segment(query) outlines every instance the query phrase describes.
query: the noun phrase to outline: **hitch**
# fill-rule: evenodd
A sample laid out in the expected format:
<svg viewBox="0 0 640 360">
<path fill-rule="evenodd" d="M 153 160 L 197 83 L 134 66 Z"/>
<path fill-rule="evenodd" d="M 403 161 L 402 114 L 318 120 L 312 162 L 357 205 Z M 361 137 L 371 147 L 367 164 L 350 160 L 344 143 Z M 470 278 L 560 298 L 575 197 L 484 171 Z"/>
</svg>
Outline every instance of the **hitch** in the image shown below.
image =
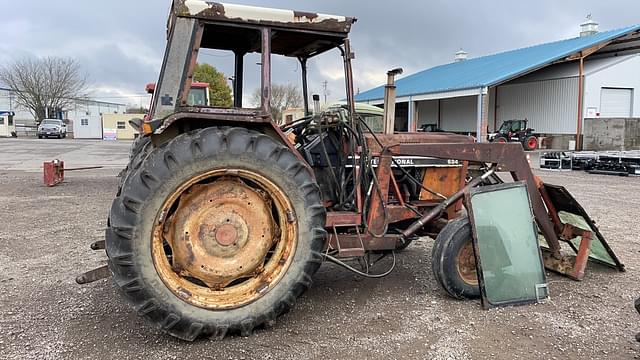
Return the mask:
<svg viewBox="0 0 640 360">
<path fill-rule="evenodd" d="M 75 278 L 76 283 L 81 285 L 91 283 L 111 276 L 111 273 L 108 267 L 108 265 L 104 265 L 104 266 L 88 271 Z"/>
<path fill-rule="evenodd" d="M 76 277 L 75 282 L 81 285 L 90 283 L 112 276 L 107 264 L 97 268 L 86 272 Z M 89 246 L 93 250 L 105 250 L 105 240 L 99 240 L 94 242 Z"/>
<path fill-rule="evenodd" d="M 65 171 L 77 171 L 82 170 L 99 169 L 104 167 L 102 166 L 84 167 L 78 168 L 64 169 L 64 161 L 57 159 L 43 163 L 44 175 L 43 174 L 44 184 L 48 187 L 52 187 L 64 181 L 64 177 Z"/>
</svg>

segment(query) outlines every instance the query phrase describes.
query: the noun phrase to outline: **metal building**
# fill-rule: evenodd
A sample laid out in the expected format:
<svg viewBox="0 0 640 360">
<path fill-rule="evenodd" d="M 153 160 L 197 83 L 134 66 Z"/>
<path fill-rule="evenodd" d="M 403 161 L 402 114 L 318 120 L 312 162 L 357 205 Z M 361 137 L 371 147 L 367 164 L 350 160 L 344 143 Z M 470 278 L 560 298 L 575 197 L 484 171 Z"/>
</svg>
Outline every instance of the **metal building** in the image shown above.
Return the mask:
<svg viewBox="0 0 640 360">
<path fill-rule="evenodd" d="M 66 119 L 69 119 L 73 129 L 74 138 L 97 139 L 102 139 L 103 135 L 102 116 L 106 114 L 124 114 L 126 111 L 126 106 L 122 104 L 98 101 L 90 100 L 78 100 L 74 103 L 74 107 L 66 112 Z"/>
<path fill-rule="evenodd" d="M 486 141 L 488 132 L 493 132 L 505 120 L 527 118 L 532 129 L 548 138 L 553 148 L 566 148 L 570 140 L 576 140 L 577 146 L 581 146 L 584 118 L 597 117 L 640 117 L 640 25 L 598 33 L 596 23 L 590 20 L 583 24 L 580 37 L 518 49 L 487 56 L 469 59 L 463 50 L 456 53 L 456 61 L 407 76 L 397 81 L 396 131 L 415 131 L 428 124 L 434 124 L 442 130 L 479 135 L 479 141 Z M 356 95 L 356 101 L 377 104 L 383 104 L 384 85 Z"/>
</svg>

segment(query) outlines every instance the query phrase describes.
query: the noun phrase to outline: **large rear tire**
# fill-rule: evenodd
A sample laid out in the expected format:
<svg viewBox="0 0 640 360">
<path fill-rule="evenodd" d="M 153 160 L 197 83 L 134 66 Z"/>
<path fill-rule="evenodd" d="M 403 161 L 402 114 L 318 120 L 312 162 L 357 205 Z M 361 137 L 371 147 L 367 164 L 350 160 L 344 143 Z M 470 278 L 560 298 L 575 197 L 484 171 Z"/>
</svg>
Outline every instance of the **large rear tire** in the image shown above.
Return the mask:
<svg viewBox="0 0 640 360">
<path fill-rule="evenodd" d="M 138 136 L 132 143 L 129 152 L 129 161 L 125 168 L 118 173 L 119 181 L 117 195 L 119 195 L 122 187 L 126 179 L 129 174 L 137 169 L 151 151 L 153 149 L 153 145 L 151 142 L 151 138 L 147 136 L 146 137 Z"/>
<path fill-rule="evenodd" d="M 468 217 L 464 216 L 449 222 L 437 236 L 432 252 L 432 270 L 437 281 L 450 296 L 459 299 L 473 299 L 481 297 L 478 283 L 473 250 L 471 228 Z"/>
<path fill-rule="evenodd" d="M 230 332 L 249 336 L 256 326 L 273 324 L 277 316 L 292 308 L 295 299 L 311 286 L 311 278 L 322 262 L 321 252 L 326 238 L 324 227 L 326 214 L 321 202 L 319 189 L 306 165 L 288 149 L 267 136 L 240 128 L 209 128 L 177 136 L 167 144 L 152 150 L 140 165 L 127 176 L 120 193 L 113 203 L 110 214 L 110 225 L 106 232 L 106 249 L 114 282 L 138 313 L 163 331 L 181 339 L 191 341 L 201 336 L 223 337 Z"/>
</svg>

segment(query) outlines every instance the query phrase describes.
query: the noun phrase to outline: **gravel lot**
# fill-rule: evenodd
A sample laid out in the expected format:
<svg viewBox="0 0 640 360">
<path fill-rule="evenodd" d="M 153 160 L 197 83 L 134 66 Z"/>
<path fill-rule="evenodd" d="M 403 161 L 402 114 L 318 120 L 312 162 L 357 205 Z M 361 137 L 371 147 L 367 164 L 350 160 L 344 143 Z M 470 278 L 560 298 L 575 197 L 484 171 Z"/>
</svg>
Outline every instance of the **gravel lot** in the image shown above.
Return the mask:
<svg viewBox="0 0 640 360">
<path fill-rule="evenodd" d="M 299 300 L 294 310 L 280 319 L 271 330 L 258 330 L 249 338 L 231 337 L 219 342 L 208 340 L 185 343 L 162 334 L 146 324 L 123 302 L 109 279 L 84 286 L 75 285 L 74 279 L 79 273 L 104 264 L 104 253 L 91 251 L 88 244 L 102 238 L 108 209 L 117 185 L 116 174 L 125 161 L 129 144 L 66 140 L 26 140 L 0 139 L 0 352 L 5 359 L 76 358 L 96 359 L 151 358 L 210 358 L 267 359 L 332 358 L 518 359 L 625 359 L 640 358 L 640 346 L 633 338 L 640 329 L 640 317 L 633 308 L 633 299 L 639 296 L 638 275 L 640 268 L 640 226 L 637 205 L 640 201 L 640 179 L 572 173 L 540 173 L 547 182 L 567 186 L 597 222 L 602 232 L 628 268 L 622 273 L 590 264 L 584 281 L 577 282 L 549 273 L 551 299 L 543 304 L 482 311 L 478 301 L 455 301 L 446 296 L 436 283 L 430 269 L 431 240 L 426 237 L 399 255 L 396 271 L 384 279 L 361 279 L 332 265 L 325 264 L 316 276 L 313 288 Z M 66 160 L 68 166 L 95 164 L 109 166 L 102 170 L 68 173 L 65 183 L 53 188 L 44 188 L 38 164 L 55 156 Z"/>
</svg>

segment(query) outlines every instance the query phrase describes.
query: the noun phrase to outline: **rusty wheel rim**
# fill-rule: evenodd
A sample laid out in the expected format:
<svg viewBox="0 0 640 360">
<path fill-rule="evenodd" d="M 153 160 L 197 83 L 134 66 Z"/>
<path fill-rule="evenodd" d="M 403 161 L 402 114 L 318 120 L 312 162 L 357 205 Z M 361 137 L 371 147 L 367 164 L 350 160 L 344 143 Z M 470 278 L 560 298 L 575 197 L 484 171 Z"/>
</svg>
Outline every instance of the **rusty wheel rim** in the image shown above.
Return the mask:
<svg viewBox="0 0 640 360">
<path fill-rule="evenodd" d="M 152 235 L 152 256 L 157 273 L 170 291 L 185 302 L 202 308 L 215 310 L 237 308 L 253 302 L 267 294 L 282 278 L 292 262 L 297 244 L 297 226 L 290 200 L 279 187 L 258 173 L 240 169 L 211 171 L 193 178 L 181 186 L 169 196 L 158 213 Z"/>
<path fill-rule="evenodd" d="M 459 275 L 462 280 L 466 283 L 473 286 L 477 286 L 478 285 L 476 264 L 473 250 L 473 246 L 471 240 L 464 245 L 460 249 L 456 258 L 456 267 Z"/>
</svg>

